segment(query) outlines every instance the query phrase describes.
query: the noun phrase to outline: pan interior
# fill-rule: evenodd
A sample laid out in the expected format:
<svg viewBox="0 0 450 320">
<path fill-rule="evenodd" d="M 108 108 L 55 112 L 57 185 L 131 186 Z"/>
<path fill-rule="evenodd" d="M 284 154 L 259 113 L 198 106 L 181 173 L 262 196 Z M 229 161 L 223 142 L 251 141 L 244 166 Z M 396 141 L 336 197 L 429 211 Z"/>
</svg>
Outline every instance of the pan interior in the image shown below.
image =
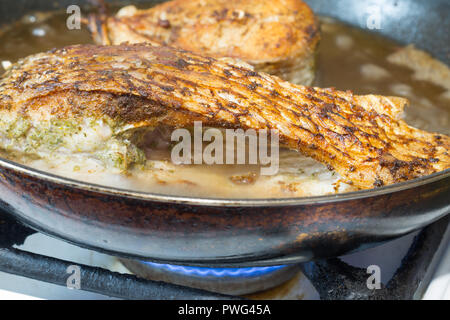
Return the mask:
<svg viewBox="0 0 450 320">
<path fill-rule="evenodd" d="M 165 148 L 170 143 L 162 128 L 149 149 L 148 170 L 135 170 L 128 175 L 106 171 L 92 162 L 75 163 L 64 159 L 57 163 L 37 159 L 32 160 L 16 155 L 2 153 L 3 158 L 24 164 L 38 170 L 81 181 L 118 189 L 131 190 L 136 193 L 155 194 L 179 197 L 219 199 L 291 199 L 335 194 L 337 192 L 351 192 L 356 190 L 341 180 L 338 174 L 330 171 L 323 165 L 294 151 L 280 150 L 280 169 L 275 176 L 259 176 L 260 165 L 238 165 L 220 166 L 194 165 L 178 166 L 171 163 L 169 149 Z M 369 94 L 394 95 L 407 97 L 411 103 L 405 114 L 407 122 L 422 129 L 446 134 L 450 133 L 449 121 L 450 117 L 450 84 L 431 77 L 420 76 L 425 72 L 407 66 L 401 58 L 396 58 L 399 52 L 417 52 L 411 47 L 406 48 L 389 40 L 360 29 L 350 27 L 328 18 L 322 18 L 322 38 L 317 61 L 316 86 L 325 87 L 331 86 L 344 90 L 351 90 L 357 94 Z M 66 14 L 34 14 L 25 17 L 18 23 L 0 35 L 1 45 L 0 60 L 5 68 L 12 62 L 30 54 L 75 43 L 91 43 L 87 30 L 68 30 L 65 26 Z M 448 73 L 448 67 L 441 65 L 442 70 Z M 427 66 L 434 63 L 432 59 Z"/>
</svg>

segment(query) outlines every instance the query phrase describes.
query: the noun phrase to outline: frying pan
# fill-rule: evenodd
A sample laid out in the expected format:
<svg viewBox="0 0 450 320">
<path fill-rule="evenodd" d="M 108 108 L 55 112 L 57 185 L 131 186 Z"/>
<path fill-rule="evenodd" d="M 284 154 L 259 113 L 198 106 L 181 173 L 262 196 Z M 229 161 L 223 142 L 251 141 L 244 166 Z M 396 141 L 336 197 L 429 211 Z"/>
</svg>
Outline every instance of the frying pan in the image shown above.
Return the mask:
<svg viewBox="0 0 450 320">
<path fill-rule="evenodd" d="M 1 207 L 35 229 L 78 245 L 126 257 L 188 265 L 211 266 L 263 266 L 298 262 L 339 255 L 368 247 L 413 231 L 443 217 L 450 212 L 450 170 L 402 183 L 370 190 L 335 195 L 304 198 L 243 200 L 182 197 L 143 193 L 104 187 L 75 181 L 35 170 L 0 158 L 0 191 Z M 418 0 L 385 0 L 376 2 L 382 10 L 382 29 L 375 31 L 403 43 L 415 43 L 418 47 L 426 50 L 445 63 L 449 64 L 448 30 L 450 30 L 450 6 L 447 0 L 424 1 Z M 330 1 L 313 0 L 308 2 L 317 14 L 333 17 L 359 27 L 364 27 L 372 1 L 350 0 Z M 0 1 L 0 22 L 7 23 L 19 18 L 28 12 L 65 8 L 75 1 L 20 0 Z M 86 0 L 77 2 L 86 5 Z M 138 3 L 151 1 L 132 1 Z"/>
</svg>

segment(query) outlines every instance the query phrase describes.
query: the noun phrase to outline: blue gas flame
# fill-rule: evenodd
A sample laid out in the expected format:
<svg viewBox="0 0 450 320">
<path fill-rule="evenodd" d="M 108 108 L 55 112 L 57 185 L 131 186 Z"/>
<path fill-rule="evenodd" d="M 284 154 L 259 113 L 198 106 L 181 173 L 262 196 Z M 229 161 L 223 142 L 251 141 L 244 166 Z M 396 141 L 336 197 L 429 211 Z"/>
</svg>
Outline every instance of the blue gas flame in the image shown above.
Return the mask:
<svg viewBox="0 0 450 320">
<path fill-rule="evenodd" d="M 197 267 L 183 266 L 167 264 L 163 264 L 145 261 L 143 263 L 158 269 L 162 269 L 167 271 L 184 275 L 194 276 L 198 276 L 227 277 L 253 277 L 265 275 L 286 267 L 285 265 L 262 267 L 231 268 L 219 268 Z"/>
</svg>

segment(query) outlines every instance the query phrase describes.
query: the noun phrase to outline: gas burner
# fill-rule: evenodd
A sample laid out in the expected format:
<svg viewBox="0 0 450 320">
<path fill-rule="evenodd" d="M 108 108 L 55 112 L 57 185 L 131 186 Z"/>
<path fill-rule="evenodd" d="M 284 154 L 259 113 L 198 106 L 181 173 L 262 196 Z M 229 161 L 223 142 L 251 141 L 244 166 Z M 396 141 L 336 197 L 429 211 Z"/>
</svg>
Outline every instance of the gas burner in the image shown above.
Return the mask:
<svg viewBox="0 0 450 320">
<path fill-rule="evenodd" d="M 243 295 L 266 290 L 279 285 L 294 277 L 300 270 L 300 265 L 287 265 L 260 267 L 236 268 L 219 268 L 197 267 L 183 266 L 125 259 L 119 259 L 125 267 L 138 276 L 149 280 L 162 281 L 223 294 L 236 295 Z"/>
<path fill-rule="evenodd" d="M 34 297 L 41 297 L 44 292 L 56 290 L 50 284 L 64 286 L 53 298 L 57 299 L 67 295 L 68 268 L 75 265 L 80 267 L 82 279 L 80 291 L 86 293 L 90 292 L 99 293 L 105 296 L 126 299 L 192 299 L 196 300 L 241 299 L 243 294 L 249 299 L 301 299 L 305 297 L 315 299 L 421 299 L 426 291 L 425 298 L 436 297 L 444 300 L 449 297 L 440 288 L 447 288 L 448 284 L 443 276 L 448 273 L 448 253 L 444 254 L 448 246 L 450 234 L 449 224 L 450 215 L 415 233 L 389 242 L 372 251 L 367 250 L 356 253 L 350 258 L 320 260 L 294 265 L 248 268 L 204 268 L 179 266 L 132 260 L 121 260 L 126 267 L 137 275 L 128 274 L 115 257 L 80 248 L 51 238 L 25 227 L 7 213 L 0 210 L 0 293 L 4 290 L 28 294 Z M 399 260 L 399 267 L 383 265 L 394 274 L 386 278 L 380 290 L 368 290 L 366 283 L 367 277 L 366 262 L 381 261 L 380 254 L 384 256 L 388 255 Z M 398 243 L 405 245 L 406 254 L 398 252 Z M 39 280 L 39 284 L 31 283 L 29 279 Z M 247 293 L 258 291 L 264 292 L 251 295 Z M 93 263 L 92 257 L 101 259 Z M 431 279 L 433 286 L 427 289 Z M 359 267 L 351 265 L 353 260 Z M 103 264 L 107 269 L 98 267 Z M 21 285 L 23 290 L 18 289 Z"/>
</svg>

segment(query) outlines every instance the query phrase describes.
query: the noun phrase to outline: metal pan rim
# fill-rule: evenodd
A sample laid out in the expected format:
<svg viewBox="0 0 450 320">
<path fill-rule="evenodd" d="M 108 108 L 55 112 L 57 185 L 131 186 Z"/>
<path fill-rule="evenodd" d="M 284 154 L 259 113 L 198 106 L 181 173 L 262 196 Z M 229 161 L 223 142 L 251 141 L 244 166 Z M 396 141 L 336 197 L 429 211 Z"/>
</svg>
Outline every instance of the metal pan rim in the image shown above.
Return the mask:
<svg viewBox="0 0 450 320">
<path fill-rule="evenodd" d="M 136 191 L 104 186 L 63 177 L 28 167 L 0 157 L 0 168 L 5 168 L 48 182 L 71 188 L 110 195 L 119 197 L 136 199 L 153 202 L 160 202 L 201 206 L 242 207 L 262 207 L 312 205 L 354 200 L 394 193 L 426 185 L 443 179 L 450 178 L 450 169 L 407 181 L 378 188 L 331 195 L 327 195 L 308 197 L 284 198 L 271 198 L 239 199 L 194 197 L 169 195 Z"/>
</svg>

